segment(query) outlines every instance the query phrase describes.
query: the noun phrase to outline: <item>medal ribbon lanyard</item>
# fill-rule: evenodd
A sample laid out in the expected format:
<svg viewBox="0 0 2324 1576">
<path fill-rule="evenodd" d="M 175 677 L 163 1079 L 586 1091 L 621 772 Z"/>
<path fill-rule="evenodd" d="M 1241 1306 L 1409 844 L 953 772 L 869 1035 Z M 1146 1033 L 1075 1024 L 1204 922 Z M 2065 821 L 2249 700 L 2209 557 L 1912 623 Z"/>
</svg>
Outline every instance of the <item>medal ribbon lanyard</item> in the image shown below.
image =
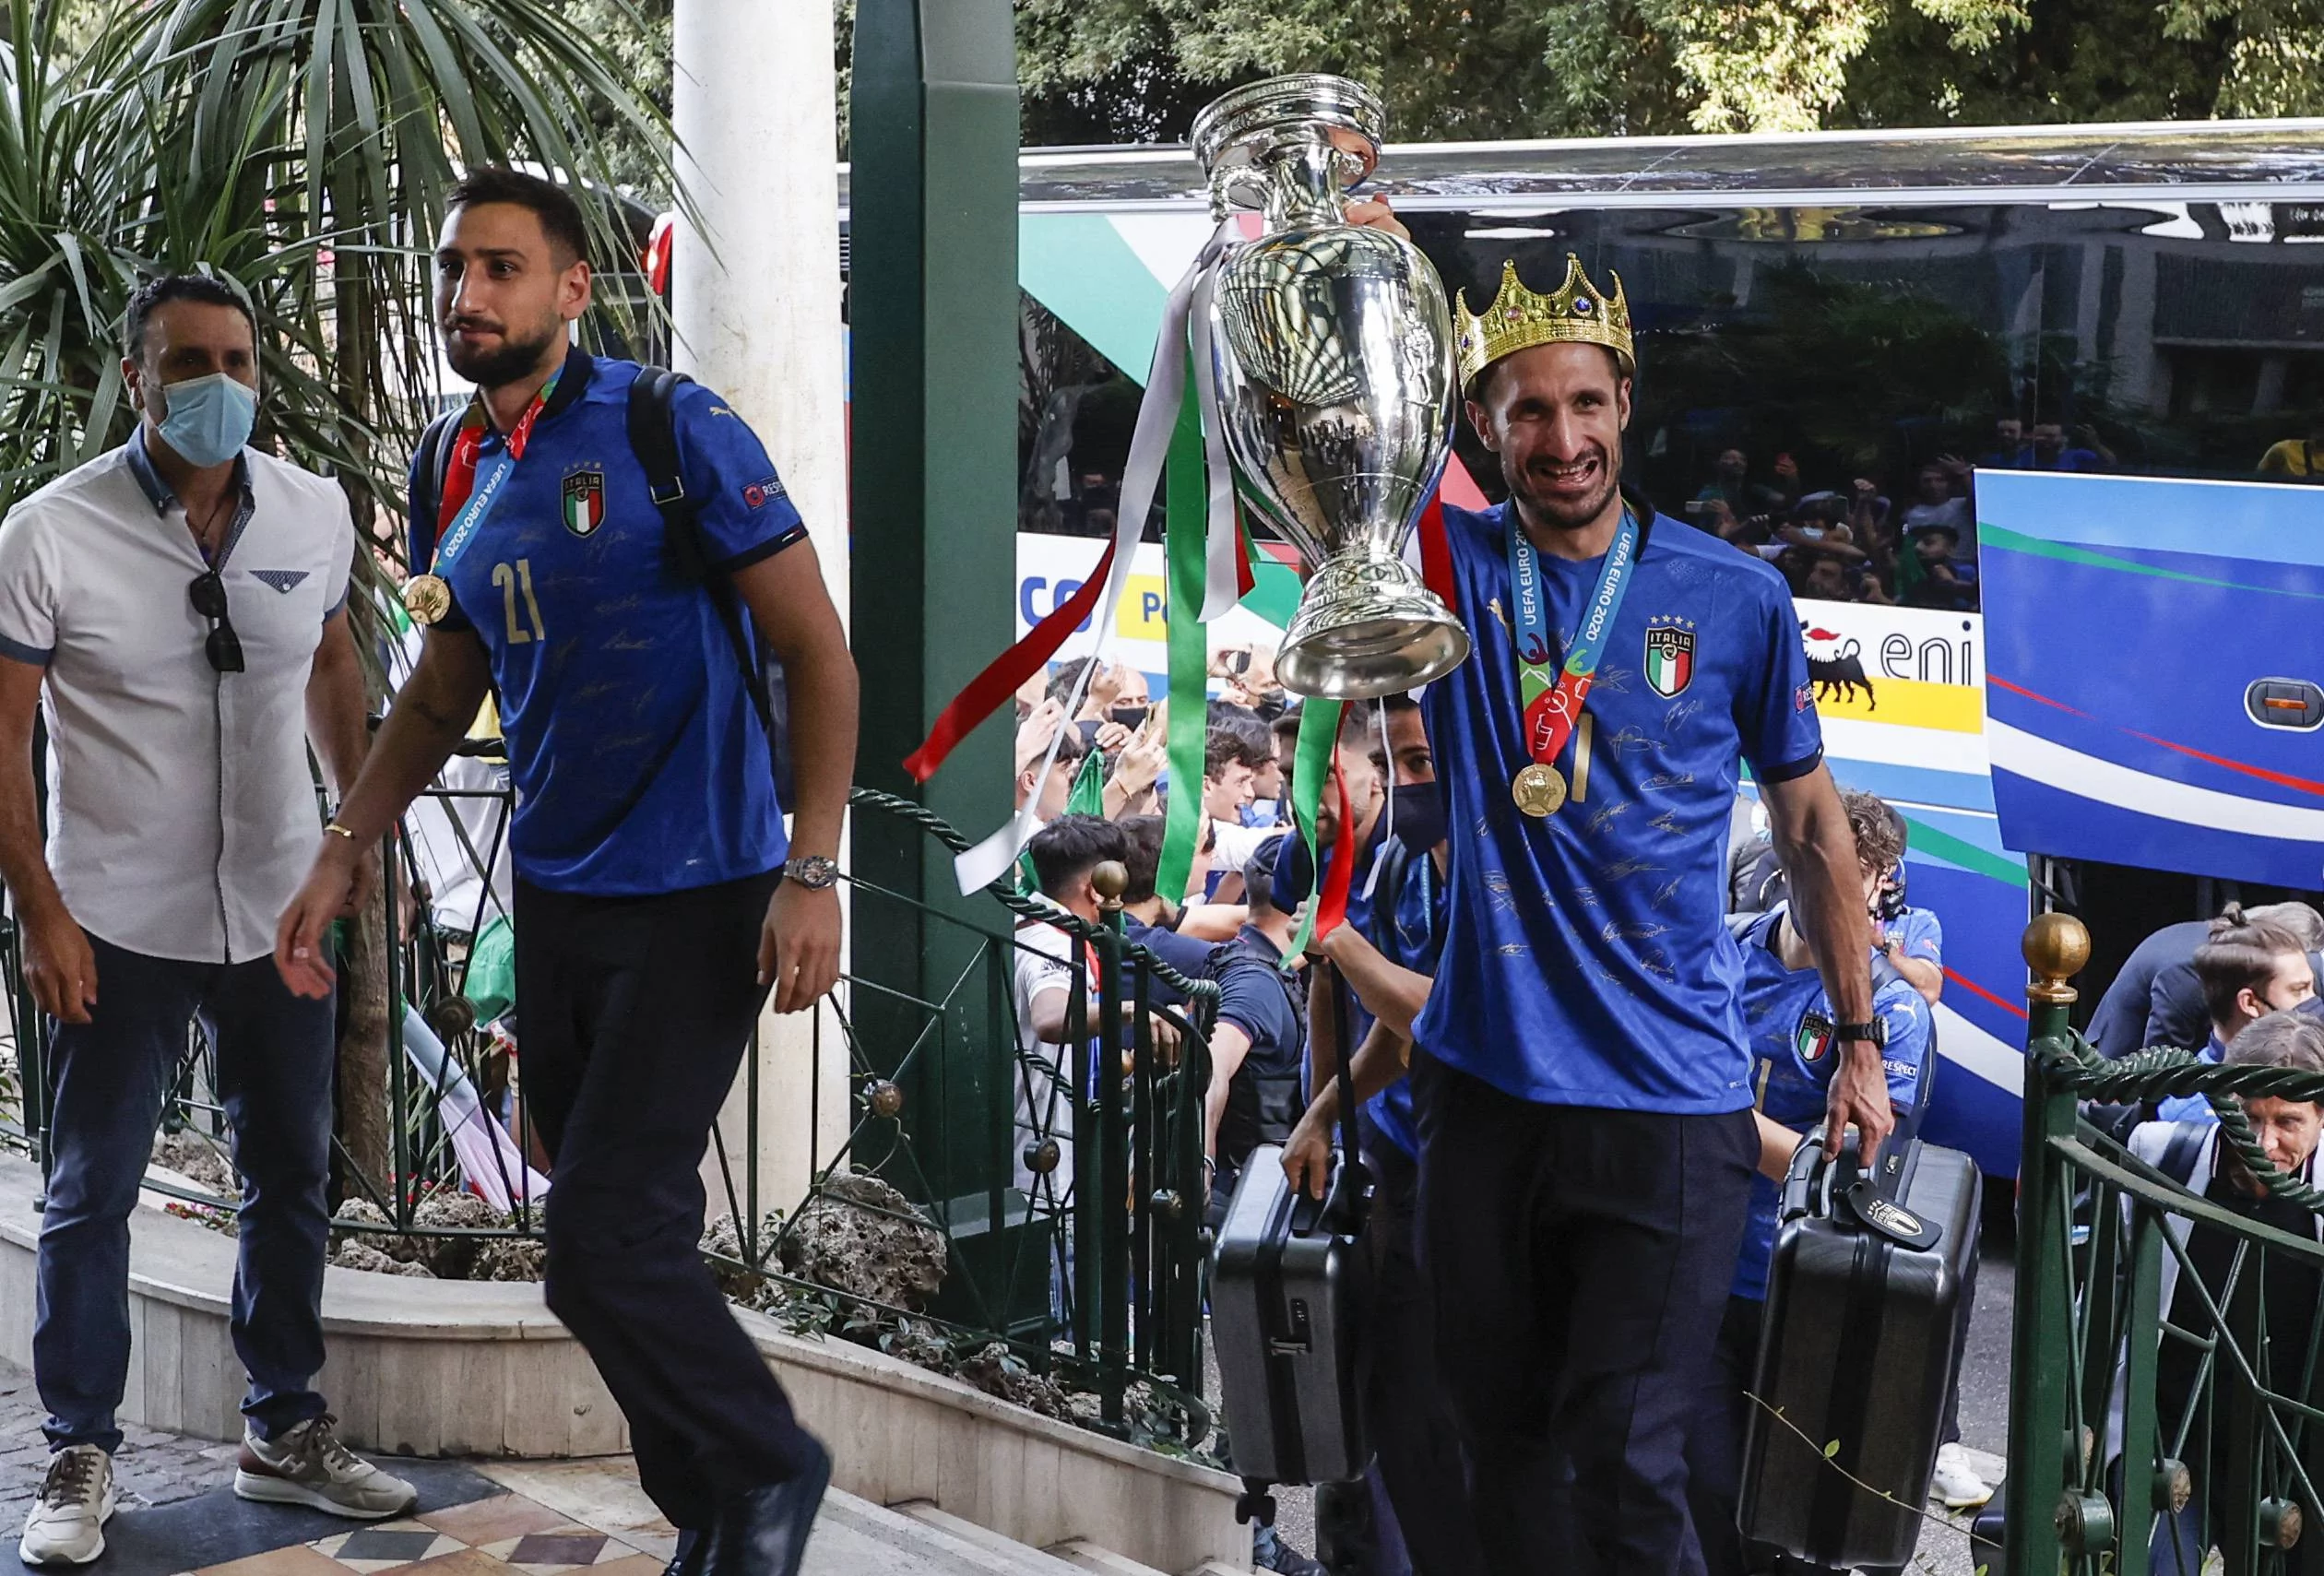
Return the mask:
<svg viewBox="0 0 2324 1576">
<path fill-rule="evenodd" d="M 1642 531 L 1627 504 L 1563 667 L 1553 666 L 1537 552 L 1523 530 L 1512 504 L 1510 558 L 1524 742 L 1532 761 L 1550 766 L 1566 749 L 1594 681 L 1605 641 L 1629 587 Z"/>
<path fill-rule="evenodd" d="M 529 434 L 562 377 L 562 366 L 542 386 L 499 449 L 485 457 L 480 449 L 489 429 L 485 421 L 465 421 L 456 436 L 447 475 L 440 520 L 445 521 L 430 572 L 439 575 L 448 571 L 490 512 L 527 445 Z"/>
</svg>

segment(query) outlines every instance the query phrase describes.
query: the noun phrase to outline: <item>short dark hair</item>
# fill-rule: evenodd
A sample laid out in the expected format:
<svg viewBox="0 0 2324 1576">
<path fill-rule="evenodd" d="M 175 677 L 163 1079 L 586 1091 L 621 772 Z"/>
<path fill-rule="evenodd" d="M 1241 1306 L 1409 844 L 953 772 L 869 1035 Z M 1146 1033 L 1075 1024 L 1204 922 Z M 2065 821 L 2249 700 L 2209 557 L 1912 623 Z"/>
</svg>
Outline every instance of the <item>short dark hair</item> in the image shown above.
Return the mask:
<svg viewBox="0 0 2324 1576">
<path fill-rule="evenodd" d="M 252 307 L 239 291 L 217 277 L 196 273 L 183 273 L 161 276 L 142 285 L 129 298 L 123 323 L 123 351 L 127 360 L 141 361 L 146 348 L 145 334 L 150 317 L 160 307 L 174 302 L 186 301 L 231 308 L 242 314 L 252 329 L 254 353 L 256 350 L 257 327 Z"/>
<path fill-rule="evenodd" d="M 1095 658 L 1084 657 L 1068 660 L 1058 665 L 1051 672 L 1045 692 L 1046 698 L 1056 702 L 1061 706 L 1069 702 L 1083 672 Z"/>
<path fill-rule="evenodd" d="M 1032 838 L 1028 847 L 1039 888 L 1044 895 L 1056 897 L 1100 863 L 1112 860 L 1127 863 L 1130 841 L 1119 825 L 1096 815 L 1068 814 L 1049 823 Z"/>
<path fill-rule="evenodd" d="M 505 204 L 523 207 L 534 213 L 554 253 L 562 253 L 576 263 L 589 261 L 587 223 L 580 205 L 564 187 L 541 177 L 500 166 L 483 166 L 469 171 L 453 186 L 446 204 L 447 211 L 488 204 Z"/>
<path fill-rule="evenodd" d="M 1247 861 L 1242 871 L 1245 901 L 1251 915 L 1255 916 L 1279 911 L 1273 898 L 1273 883 L 1275 868 L 1285 839 L 1282 835 L 1269 838 L 1260 844 Z"/>
<path fill-rule="evenodd" d="M 2196 950 L 2192 963 L 2208 1013 L 2214 1024 L 2234 1014 L 2237 997 L 2244 989 L 2260 989 L 2272 978 L 2283 955 L 2304 955 L 2306 950 L 2298 933 L 2280 923 L 2249 916 L 2239 904 L 2230 903 L 2211 924 L 2208 940 Z"/>
<path fill-rule="evenodd" d="M 1205 773 L 1215 778 L 1225 765 L 1238 761 L 1256 771 L 1275 763 L 1274 736 L 1253 713 L 1232 706 L 1215 710 L 1209 722 L 1205 743 Z"/>
<path fill-rule="evenodd" d="M 1143 903 L 1155 896 L 1159 862 L 1166 830 L 1166 819 L 1163 815 L 1151 814 L 1124 818 L 1116 824 L 1127 838 L 1128 851 L 1123 862 L 1129 875 L 1122 900 L 1129 904 Z"/>
<path fill-rule="evenodd" d="M 1296 706 L 1277 716 L 1270 726 L 1271 737 L 1278 742 L 1286 738 L 1296 738 L 1300 727 L 1300 713 Z"/>
</svg>

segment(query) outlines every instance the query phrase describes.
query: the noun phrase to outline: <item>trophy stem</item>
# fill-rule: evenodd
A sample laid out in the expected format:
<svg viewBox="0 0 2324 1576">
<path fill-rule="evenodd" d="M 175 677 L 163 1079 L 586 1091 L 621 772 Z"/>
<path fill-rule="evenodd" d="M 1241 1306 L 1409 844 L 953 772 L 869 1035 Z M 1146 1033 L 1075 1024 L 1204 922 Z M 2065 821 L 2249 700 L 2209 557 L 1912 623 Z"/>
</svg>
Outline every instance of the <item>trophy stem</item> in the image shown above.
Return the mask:
<svg viewBox="0 0 2324 1576">
<path fill-rule="evenodd" d="M 1334 554 L 1312 575 L 1277 658 L 1277 676 L 1291 692 L 1312 697 L 1362 701 L 1405 691 L 1444 676 L 1467 658 L 1472 645 L 1464 628 L 1408 563 L 1382 552 L 1358 546 Z"/>
</svg>

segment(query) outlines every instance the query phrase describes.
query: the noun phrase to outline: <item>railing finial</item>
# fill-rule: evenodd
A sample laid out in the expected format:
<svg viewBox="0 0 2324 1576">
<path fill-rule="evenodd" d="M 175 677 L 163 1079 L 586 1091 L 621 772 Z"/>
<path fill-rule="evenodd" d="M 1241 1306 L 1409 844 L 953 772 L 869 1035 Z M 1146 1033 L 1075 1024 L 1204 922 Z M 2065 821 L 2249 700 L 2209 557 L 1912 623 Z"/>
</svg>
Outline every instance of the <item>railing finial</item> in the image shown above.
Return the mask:
<svg viewBox="0 0 2324 1576">
<path fill-rule="evenodd" d="M 2068 913 L 2053 912 L 2036 917 L 2027 927 L 2022 939 L 2022 953 L 2034 975 L 2026 989 L 2029 1001 L 2066 1006 L 2077 1000 L 2077 991 L 2067 982 L 2086 966 L 2092 950 L 2088 930 L 2079 918 Z"/>
<path fill-rule="evenodd" d="M 1091 883 L 1100 900 L 1101 908 L 1110 911 L 1119 908 L 1128 883 L 1128 871 L 1120 861 L 1106 860 L 1097 864 L 1090 872 Z"/>
</svg>

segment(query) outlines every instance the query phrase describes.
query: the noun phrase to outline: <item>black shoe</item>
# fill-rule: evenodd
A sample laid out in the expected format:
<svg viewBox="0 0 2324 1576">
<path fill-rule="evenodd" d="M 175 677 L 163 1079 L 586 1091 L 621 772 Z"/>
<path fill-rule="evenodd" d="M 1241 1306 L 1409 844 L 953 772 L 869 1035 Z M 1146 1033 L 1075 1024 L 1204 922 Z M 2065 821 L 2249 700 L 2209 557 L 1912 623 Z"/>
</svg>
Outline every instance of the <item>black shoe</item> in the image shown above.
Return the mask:
<svg viewBox="0 0 2324 1576">
<path fill-rule="evenodd" d="M 707 1538 L 701 1533 L 682 1529 L 679 1535 L 679 1549 L 675 1558 L 666 1567 L 664 1576 L 703 1576 Z"/>
<path fill-rule="evenodd" d="M 720 1504 L 708 1535 L 701 1541 L 700 1576 L 797 1576 L 816 1513 L 828 1484 L 831 1467 L 829 1455 L 817 1445 L 812 1464 L 790 1479 L 744 1492 Z"/>
</svg>

